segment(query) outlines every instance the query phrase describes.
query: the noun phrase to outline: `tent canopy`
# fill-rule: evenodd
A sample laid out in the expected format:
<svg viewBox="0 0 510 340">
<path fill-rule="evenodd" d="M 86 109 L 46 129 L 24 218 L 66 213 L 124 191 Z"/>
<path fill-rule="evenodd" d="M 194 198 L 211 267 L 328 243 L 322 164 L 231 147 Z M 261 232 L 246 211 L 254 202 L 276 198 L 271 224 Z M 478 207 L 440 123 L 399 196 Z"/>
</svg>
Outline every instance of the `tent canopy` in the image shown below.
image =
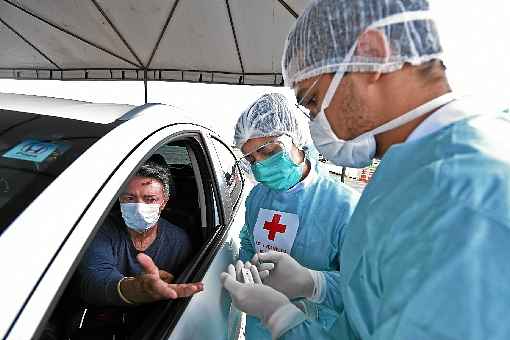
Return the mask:
<svg viewBox="0 0 510 340">
<path fill-rule="evenodd" d="M 0 0 L 0 78 L 76 80 L 153 80 L 258 85 L 282 85 L 281 58 L 285 38 L 294 22 L 310 0 L 63 0 Z"/>
</svg>

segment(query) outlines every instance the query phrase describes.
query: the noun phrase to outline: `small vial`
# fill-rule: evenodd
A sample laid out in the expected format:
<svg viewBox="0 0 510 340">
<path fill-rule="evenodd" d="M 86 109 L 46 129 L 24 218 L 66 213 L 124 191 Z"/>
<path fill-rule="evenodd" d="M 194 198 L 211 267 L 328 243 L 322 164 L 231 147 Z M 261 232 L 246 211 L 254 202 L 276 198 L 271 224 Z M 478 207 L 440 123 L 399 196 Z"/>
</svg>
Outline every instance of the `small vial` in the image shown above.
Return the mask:
<svg viewBox="0 0 510 340">
<path fill-rule="evenodd" d="M 254 282 L 252 274 L 250 270 L 246 268 L 242 268 L 241 272 L 242 274 L 244 283 L 249 283 L 253 284 Z"/>
</svg>

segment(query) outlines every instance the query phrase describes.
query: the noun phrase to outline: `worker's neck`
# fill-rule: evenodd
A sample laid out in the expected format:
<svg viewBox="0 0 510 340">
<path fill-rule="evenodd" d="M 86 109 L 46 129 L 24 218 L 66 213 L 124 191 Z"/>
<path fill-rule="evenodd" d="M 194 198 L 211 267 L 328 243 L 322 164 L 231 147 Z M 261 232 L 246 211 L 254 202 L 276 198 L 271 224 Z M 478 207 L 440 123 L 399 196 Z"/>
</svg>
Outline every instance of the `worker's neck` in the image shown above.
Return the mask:
<svg viewBox="0 0 510 340">
<path fill-rule="evenodd" d="M 424 104 L 451 91 L 447 82 L 426 88 L 420 87 L 408 88 L 404 91 L 399 91 L 398 100 L 387 101 L 387 106 L 383 112 L 393 112 L 391 120 L 403 115 Z M 390 147 L 395 144 L 403 143 L 414 130 L 437 109 L 435 109 L 397 128 L 380 134 L 375 137 L 377 145 L 376 156 L 380 159 Z"/>
</svg>

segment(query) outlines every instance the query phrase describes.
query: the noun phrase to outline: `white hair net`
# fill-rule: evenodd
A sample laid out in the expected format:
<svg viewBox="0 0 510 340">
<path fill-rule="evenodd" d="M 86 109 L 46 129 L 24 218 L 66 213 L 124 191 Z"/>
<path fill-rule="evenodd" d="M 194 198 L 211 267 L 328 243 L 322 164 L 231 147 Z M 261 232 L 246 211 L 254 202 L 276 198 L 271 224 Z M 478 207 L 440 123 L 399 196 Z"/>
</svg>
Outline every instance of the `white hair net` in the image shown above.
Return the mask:
<svg viewBox="0 0 510 340">
<path fill-rule="evenodd" d="M 234 142 L 237 147 L 241 148 L 244 143 L 253 138 L 274 136 L 287 135 L 292 139 L 293 144 L 299 148 L 302 148 L 309 143 L 305 135 L 305 130 L 298 121 L 285 96 L 277 93 L 272 93 L 264 95 L 258 99 L 246 110 L 240 116 L 235 127 L 234 138 Z"/>
<path fill-rule="evenodd" d="M 312 3 L 297 20 L 286 41 L 282 61 L 282 69 L 286 85 L 294 87 L 297 82 L 325 73 L 348 72 L 377 72 L 388 73 L 398 70 L 406 63 L 418 65 L 433 59 L 441 59 L 442 50 L 435 25 L 431 18 L 428 0 L 317 0 Z M 359 36 L 368 29 L 376 29 L 385 34 L 387 41 L 390 55 L 384 58 L 362 55 L 355 50 Z"/>
</svg>

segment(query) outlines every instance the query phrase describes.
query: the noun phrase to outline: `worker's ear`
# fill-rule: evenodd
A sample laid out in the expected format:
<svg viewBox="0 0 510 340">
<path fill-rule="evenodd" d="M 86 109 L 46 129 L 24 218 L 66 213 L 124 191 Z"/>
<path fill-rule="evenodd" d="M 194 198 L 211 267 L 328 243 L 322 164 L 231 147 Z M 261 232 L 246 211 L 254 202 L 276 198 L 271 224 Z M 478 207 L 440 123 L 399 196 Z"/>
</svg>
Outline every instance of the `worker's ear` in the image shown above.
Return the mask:
<svg viewBox="0 0 510 340">
<path fill-rule="evenodd" d="M 298 164 L 302 163 L 305 159 L 305 154 L 303 150 L 297 147 L 293 144 L 292 145 L 291 152 L 294 163 Z"/>
<path fill-rule="evenodd" d="M 360 57 L 364 57 L 368 59 L 373 59 L 377 60 L 381 63 L 384 63 L 388 61 L 391 55 L 391 51 L 390 46 L 386 37 L 384 33 L 374 29 L 370 29 L 361 34 L 358 40 L 358 44 L 355 53 L 356 56 Z M 372 82 L 376 82 L 380 78 L 381 74 L 380 72 L 372 72 L 370 79 Z"/>
</svg>

